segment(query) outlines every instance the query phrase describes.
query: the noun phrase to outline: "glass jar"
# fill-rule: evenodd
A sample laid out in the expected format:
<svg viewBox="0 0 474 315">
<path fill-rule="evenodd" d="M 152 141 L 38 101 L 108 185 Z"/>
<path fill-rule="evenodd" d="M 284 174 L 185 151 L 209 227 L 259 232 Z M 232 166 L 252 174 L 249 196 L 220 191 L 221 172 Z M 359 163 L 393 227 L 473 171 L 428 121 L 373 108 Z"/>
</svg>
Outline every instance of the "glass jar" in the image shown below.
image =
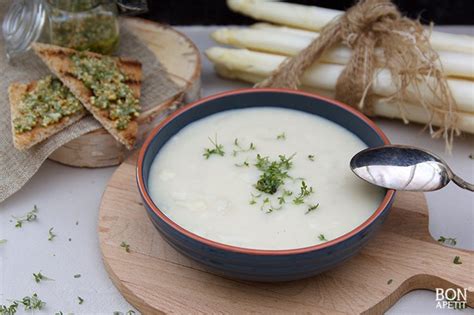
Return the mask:
<svg viewBox="0 0 474 315">
<path fill-rule="evenodd" d="M 146 0 L 13 0 L 3 22 L 3 35 L 5 39 L 7 57 L 11 58 L 28 50 L 33 42 L 38 41 L 75 49 L 97 52 L 103 54 L 111 54 L 116 48 L 119 41 L 119 33 L 118 12 L 137 14 L 147 11 Z"/>
</svg>

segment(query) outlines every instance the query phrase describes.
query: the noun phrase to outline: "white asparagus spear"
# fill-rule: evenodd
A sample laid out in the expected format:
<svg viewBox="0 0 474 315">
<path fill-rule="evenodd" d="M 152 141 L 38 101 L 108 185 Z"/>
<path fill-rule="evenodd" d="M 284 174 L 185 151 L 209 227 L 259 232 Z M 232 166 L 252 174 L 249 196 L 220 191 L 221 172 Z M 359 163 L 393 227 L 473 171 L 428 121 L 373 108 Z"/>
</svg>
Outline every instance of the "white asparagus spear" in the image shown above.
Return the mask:
<svg viewBox="0 0 474 315">
<path fill-rule="evenodd" d="M 259 22 L 251 25 L 250 28 L 255 29 L 270 30 L 274 30 L 284 32 L 291 34 L 295 34 L 304 36 L 308 36 L 312 38 L 318 37 L 319 33 L 320 32 L 311 31 L 300 29 L 285 26 L 277 25 L 263 22 Z"/>
<path fill-rule="evenodd" d="M 276 29 L 233 28 L 220 28 L 211 34 L 212 38 L 220 43 L 238 47 L 290 56 L 294 56 L 309 45 L 313 39 L 317 37 L 320 33 L 311 33 L 313 35 L 293 33 Z M 474 78 L 474 55 L 463 53 L 444 51 L 438 51 L 443 70 L 447 75 L 470 78 Z M 351 49 L 342 45 L 338 45 L 323 55 L 321 60 L 324 62 L 340 64 L 347 64 L 351 56 Z M 379 65 L 383 64 L 384 60 L 383 53 L 380 49 L 376 49 L 376 54 Z"/>
<path fill-rule="evenodd" d="M 297 4 L 264 0 L 227 0 L 227 4 L 232 10 L 254 18 L 260 20 L 271 22 L 314 31 L 319 31 L 327 24 L 335 18 L 343 13 L 343 11 L 329 9 L 313 6 L 308 6 Z M 474 38 L 470 36 L 450 34 L 439 32 L 431 32 L 430 41 L 433 48 L 439 50 L 455 51 L 459 52 L 474 53 Z"/>
<path fill-rule="evenodd" d="M 263 77 L 267 77 L 287 58 L 283 56 L 259 52 L 251 51 L 244 49 L 234 49 L 218 47 L 212 47 L 206 51 L 207 57 L 214 63 L 220 64 L 232 70 L 244 71 L 259 75 Z M 304 74 L 301 82 L 305 85 L 322 89 L 335 90 L 337 80 L 345 66 L 333 64 L 318 63 L 312 65 Z M 469 112 L 474 113 L 474 82 L 466 80 L 449 79 L 448 84 L 457 103 L 459 111 Z M 385 69 L 378 69 L 374 78 L 372 88 L 375 94 L 382 96 L 390 97 L 397 92 L 397 88 L 393 81 L 389 71 Z M 426 100 L 434 103 L 438 100 L 426 84 L 418 86 Z M 412 86 L 407 101 L 417 102 L 417 98 Z"/>
<path fill-rule="evenodd" d="M 262 81 L 265 77 L 246 72 L 234 70 L 230 70 L 222 65 L 216 64 L 215 67 L 218 74 L 225 78 L 242 80 L 246 82 L 255 83 Z M 427 124 L 430 120 L 430 115 L 424 108 L 413 104 L 403 103 L 404 117 L 410 121 L 422 124 Z M 392 103 L 387 102 L 386 100 L 380 99 L 375 102 L 374 107 L 374 112 L 376 116 L 394 119 L 403 119 L 399 107 Z M 459 121 L 458 122 L 459 129 L 464 132 L 474 134 L 474 114 L 470 113 L 458 112 Z M 313 87 L 302 86 L 301 89 L 310 92 L 324 96 L 334 98 L 334 91 L 311 88 Z M 442 126 L 442 121 L 436 116 L 432 122 L 434 126 Z"/>
</svg>

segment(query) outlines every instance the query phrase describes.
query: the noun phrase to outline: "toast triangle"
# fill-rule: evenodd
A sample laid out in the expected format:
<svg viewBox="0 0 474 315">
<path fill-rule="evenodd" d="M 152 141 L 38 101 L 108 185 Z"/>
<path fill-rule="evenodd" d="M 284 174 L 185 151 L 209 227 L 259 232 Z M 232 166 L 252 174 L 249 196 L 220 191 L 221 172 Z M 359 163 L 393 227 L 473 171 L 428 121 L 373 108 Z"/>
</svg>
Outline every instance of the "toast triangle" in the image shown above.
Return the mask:
<svg viewBox="0 0 474 315">
<path fill-rule="evenodd" d="M 40 43 L 36 43 L 32 45 L 35 52 L 55 75 L 62 81 L 81 102 L 84 106 L 102 125 L 116 140 L 125 145 L 128 149 L 132 149 L 137 137 L 138 128 L 138 124 L 135 119 L 130 121 L 126 129 L 122 130 L 115 129 L 115 121 L 108 118 L 108 111 L 91 105 L 90 98 L 93 94 L 91 90 L 85 86 L 83 82 L 78 79 L 73 75 L 71 70 L 74 65 L 69 57 L 79 52 L 71 49 L 53 45 Z M 133 59 L 113 57 L 116 61 L 118 68 L 127 78 L 126 84 L 130 87 L 135 97 L 139 100 L 142 72 L 141 67 L 141 63 Z M 103 55 L 90 52 L 81 52 L 80 53 L 92 58 L 104 58 Z"/>
<path fill-rule="evenodd" d="M 21 116 L 20 110 L 22 101 L 25 95 L 35 89 L 38 82 L 34 81 L 27 84 L 19 83 L 13 83 L 9 86 L 8 90 L 11 112 L 11 119 L 13 142 L 15 148 L 22 151 L 26 150 L 55 134 L 83 118 L 88 113 L 85 109 L 68 116 L 62 117 L 60 121 L 46 127 L 36 126 L 31 130 L 20 133 L 16 133 L 14 126 L 14 119 Z"/>
</svg>

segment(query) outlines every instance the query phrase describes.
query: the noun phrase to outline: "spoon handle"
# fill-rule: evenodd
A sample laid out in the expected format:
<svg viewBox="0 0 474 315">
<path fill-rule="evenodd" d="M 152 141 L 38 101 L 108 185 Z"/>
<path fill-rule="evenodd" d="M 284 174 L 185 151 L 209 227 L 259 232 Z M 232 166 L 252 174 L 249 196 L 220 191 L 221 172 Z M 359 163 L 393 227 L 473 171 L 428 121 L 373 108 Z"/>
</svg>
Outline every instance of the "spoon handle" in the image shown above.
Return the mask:
<svg viewBox="0 0 474 315">
<path fill-rule="evenodd" d="M 452 181 L 460 187 L 466 189 L 470 191 L 474 191 L 474 185 L 469 183 L 465 181 L 461 178 L 454 174 L 453 173 L 452 180 Z"/>
</svg>

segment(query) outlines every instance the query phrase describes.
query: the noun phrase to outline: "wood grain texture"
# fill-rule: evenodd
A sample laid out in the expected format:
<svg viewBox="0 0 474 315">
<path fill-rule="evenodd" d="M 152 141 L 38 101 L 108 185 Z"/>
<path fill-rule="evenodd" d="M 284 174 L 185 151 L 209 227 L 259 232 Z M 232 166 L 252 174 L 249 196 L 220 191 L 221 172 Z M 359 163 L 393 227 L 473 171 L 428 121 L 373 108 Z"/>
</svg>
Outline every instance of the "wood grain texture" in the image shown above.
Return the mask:
<svg viewBox="0 0 474 315">
<path fill-rule="evenodd" d="M 192 41 L 181 33 L 169 27 L 138 18 L 125 18 L 125 23 L 130 31 L 144 42 L 147 46 L 158 58 L 167 70 L 172 80 L 181 88 L 183 92 L 155 106 L 151 109 L 141 114 L 138 120 L 139 125 L 137 139 L 138 144 L 144 140 L 146 134 L 157 125 L 174 105 L 193 101 L 199 98 L 201 89 L 200 82 L 201 64 L 199 51 Z M 106 130 L 102 128 L 86 134 L 65 144 L 50 155 L 49 159 L 71 166 L 84 167 L 103 167 L 121 164 L 130 153 L 126 148 L 115 140 Z"/>
<path fill-rule="evenodd" d="M 256 283 L 224 279 L 206 272 L 201 266 L 178 253 L 162 239 L 147 216 L 137 189 L 135 178 L 135 165 L 137 154 L 133 154 L 114 173 L 103 196 L 100 208 L 98 230 L 104 264 L 113 282 L 128 301 L 145 314 L 174 313 L 265 313 L 358 314 L 381 314 L 408 292 L 416 289 L 455 288 L 468 288 L 468 305 L 474 307 L 474 253 L 441 245 L 430 236 L 428 229 L 428 213 L 425 199 L 422 193 L 399 192 L 391 213 L 381 229 L 362 251 L 346 263 L 328 272 L 309 279 L 284 283 Z M 127 253 L 119 244 L 123 241 L 129 242 L 131 251 Z M 460 256 L 463 263 L 459 265 L 453 264 L 454 256 Z"/>
</svg>

